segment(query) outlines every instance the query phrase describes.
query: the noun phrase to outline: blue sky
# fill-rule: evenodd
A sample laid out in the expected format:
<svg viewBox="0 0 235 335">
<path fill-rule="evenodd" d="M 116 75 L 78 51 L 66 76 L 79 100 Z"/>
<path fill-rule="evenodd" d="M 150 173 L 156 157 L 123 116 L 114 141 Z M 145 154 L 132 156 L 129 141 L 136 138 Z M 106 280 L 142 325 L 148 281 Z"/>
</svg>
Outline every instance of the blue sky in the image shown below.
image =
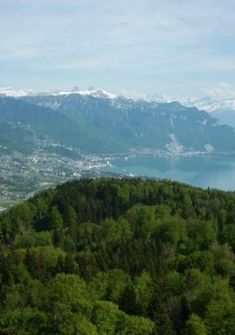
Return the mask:
<svg viewBox="0 0 235 335">
<path fill-rule="evenodd" d="M 82 89 L 92 86 L 120 93 L 128 92 L 162 94 L 178 97 L 211 95 L 225 97 L 235 96 L 235 0 L 119 0 L 115 1 L 107 0 L 0 0 L 0 87 L 8 86 L 41 89 L 68 89 L 76 85 Z"/>
</svg>

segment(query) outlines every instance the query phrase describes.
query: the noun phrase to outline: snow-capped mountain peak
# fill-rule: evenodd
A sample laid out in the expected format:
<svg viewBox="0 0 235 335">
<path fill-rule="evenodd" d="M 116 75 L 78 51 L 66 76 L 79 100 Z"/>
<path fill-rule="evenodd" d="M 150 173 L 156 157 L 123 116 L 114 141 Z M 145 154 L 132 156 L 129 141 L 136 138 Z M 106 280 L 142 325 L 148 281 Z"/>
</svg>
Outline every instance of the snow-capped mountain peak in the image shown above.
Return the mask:
<svg viewBox="0 0 235 335">
<path fill-rule="evenodd" d="M 105 90 L 101 89 L 96 89 L 80 90 L 80 89 L 75 87 L 75 88 L 69 91 L 65 90 L 44 91 L 37 91 L 30 89 L 17 89 L 10 87 L 2 87 L 4 88 L 0 88 L 0 95 L 2 95 L 12 97 L 17 97 L 15 98 L 21 97 L 37 95 L 51 95 L 55 96 L 64 95 L 77 94 L 85 96 L 86 95 L 101 98 L 113 99 L 117 97 L 116 95 Z"/>
<path fill-rule="evenodd" d="M 154 101 L 158 103 L 168 103 L 176 101 L 187 107 L 196 107 L 201 110 L 204 110 L 208 112 L 214 112 L 220 110 L 233 110 L 235 113 L 235 98 L 223 99 L 213 99 L 209 97 L 204 97 L 200 99 L 192 98 L 183 98 L 177 99 L 173 97 L 164 95 L 154 94 L 149 94 L 144 97 L 140 99 L 150 102 Z M 48 95 L 57 96 L 74 94 L 78 94 L 84 96 L 92 96 L 98 98 L 114 99 L 119 96 L 112 93 L 102 89 L 98 89 L 90 88 L 86 90 L 81 90 L 77 87 L 75 87 L 71 90 L 55 90 L 41 91 L 30 89 L 25 89 L 9 87 L 2 87 L 0 90 L 0 95 L 19 98 L 17 97 L 34 96 L 43 96 Z M 138 100 L 131 97 L 130 98 L 134 100 Z"/>
<path fill-rule="evenodd" d="M 217 110 L 219 110 L 230 109 L 235 110 L 235 99 L 228 99 L 214 100 L 206 97 L 196 101 L 193 101 L 192 99 L 191 104 L 192 104 L 198 108 L 201 109 L 205 110 L 209 112 L 213 112 Z"/>
<path fill-rule="evenodd" d="M 21 97 L 35 94 L 36 92 L 34 90 L 28 89 L 17 89 L 10 87 L 2 87 L 4 88 L 0 88 L 0 95 L 2 95 L 12 97 Z"/>
<path fill-rule="evenodd" d="M 94 89 L 90 90 L 86 90 L 82 91 L 80 90 L 76 91 L 72 91 L 71 94 L 74 94 L 87 95 L 99 98 L 104 98 L 113 99 L 117 97 L 115 94 L 108 92 L 105 90 L 99 89 L 97 90 Z"/>
<path fill-rule="evenodd" d="M 196 107 L 201 110 L 204 110 L 208 112 L 213 112 L 219 110 L 234 110 L 235 112 L 235 97 L 234 99 L 230 98 L 226 99 L 212 99 L 211 97 L 195 98 L 176 98 L 164 95 L 150 94 L 152 95 L 146 95 L 145 99 L 143 100 L 150 101 L 154 101 L 160 103 L 169 103 L 174 101 L 178 101 L 181 104 L 187 107 Z"/>
<path fill-rule="evenodd" d="M 174 98 L 166 95 L 151 94 L 147 94 L 144 100 L 149 101 L 147 102 L 152 102 L 154 101 L 160 103 L 168 103 L 178 100 Z"/>
</svg>

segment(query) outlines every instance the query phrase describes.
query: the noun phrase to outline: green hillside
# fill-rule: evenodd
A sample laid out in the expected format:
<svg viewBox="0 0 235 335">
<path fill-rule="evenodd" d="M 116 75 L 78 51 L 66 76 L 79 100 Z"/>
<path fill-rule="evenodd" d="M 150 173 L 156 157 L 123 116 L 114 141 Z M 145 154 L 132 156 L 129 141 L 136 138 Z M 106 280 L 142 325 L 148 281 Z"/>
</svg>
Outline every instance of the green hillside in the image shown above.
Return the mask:
<svg viewBox="0 0 235 335">
<path fill-rule="evenodd" d="M 233 129 L 228 126 L 219 125 L 217 121 L 209 114 L 194 107 L 190 108 L 184 106 L 177 102 L 165 103 L 149 102 L 142 100 L 136 101 L 122 97 L 111 99 L 100 98 L 89 96 L 84 96 L 77 94 L 71 94 L 66 96 L 40 96 L 23 98 L 24 100 L 36 105 L 45 106 L 56 109 L 56 111 L 76 122 L 84 122 L 86 125 L 98 130 L 107 136 L 111 137 L 120 144 L 120 151 L 124 151 L 126 143 L 126 148 L 130 148 L 141 149 L 146 148 L 166 150 L 175 153 L 177 147 L 183 150 L 205 151 L 210 146 L 215 152 L 234 153 L 235 147 L 235 133 Z"/>
<path fill-rule="evenodd" d="M 137 179 L 86 179 L 69 182 L 36 196 L 4 213 L 0 217 L 0 238 L 1 242 L 0 259 L 0 334 L 27 334 L 138 335 L 204 335 L 235 334 L 235 193 L 229 193 L 213 190 L 203 190 L 174 182 Z"/>
<path fill-rule="evenodd" d="M 49 108 L 30 104 L 22 100 L 17 99 L 0 97 L 0 128 L 2 124 L 10 123 L 15 125 L 19 123 L 32 129 L 38 137 L 42 137 L 46 141 L 51 140 L 61 144 L 78 148 L 82 151 L 91 153 L 98 152 L 100 153 L 105 152 L 120 152 L 120 142 L 113 140 L 111 136 L 105 134 L 95 127 L 88 125 L 85 121 L 80 119 L 75 121 L 60 113 Z M 20 140 L 23 144 L 25 140 L 24 135 Z M 8 135 L 8 141 L 11 142 L 11 137 Z M 0 146 L 1 144 L 1 137 L 0 139 Z"/>
<path fill-rule="evenodd" d="M 11 153 L 15 151 L 20 152 L 26 154 L 31 154 L 37 145 L 39 141 L 39 139 L 35 134 L 33 130 L 24 126 L 20 124 L 14 123 L 0 123 L 0 153 L 7 153 L 7 154 Z"/>
</svg>

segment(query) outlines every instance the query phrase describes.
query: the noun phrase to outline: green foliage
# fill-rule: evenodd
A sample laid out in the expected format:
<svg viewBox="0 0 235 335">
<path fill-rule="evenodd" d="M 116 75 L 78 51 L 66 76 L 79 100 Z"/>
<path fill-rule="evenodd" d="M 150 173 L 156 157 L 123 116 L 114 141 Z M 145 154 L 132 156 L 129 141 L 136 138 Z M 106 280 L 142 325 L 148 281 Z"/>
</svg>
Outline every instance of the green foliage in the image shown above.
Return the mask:
<svg viewBox="0 0 235 335">
<path fill-rule="evenodd" d="M 205 326 L 203 322 L 198 315 L 194 314 L 192 314 L 189 319 L 186 323 L 185 331 L 185 335 L 207 335 L 206 327 Z"/>
<path fill-rule="evenodd" d="M 131 316 L 126 318 L 125 318 L 120 330 L 116 333 L 119 335 L 148 335 L 153 334 L 154 328 L 154 323 L 147 319 L 142 317 Z"/>
<path fill-rule="evenodd" d="M 14 242 L 14 247 L 18 249 L 19 248 L 29 248 L 41 246 L 48 246 L 52 244 L 51 234 L 50 233 L 45 231 L 39 232 L 32 231 L 30 233 L 22 235 L 17 235 Z"/>
<path fill-rule="evenodd" d="M 218 335 L 222 334 L 231 335 L 235 333 L 235 317 L 234 319 L 235 311 L 235 302 L 234 297 L 233 295 L 233 300 L 227 298 L 219 300 L 214 300 L 208 305 L 207 310 L 205 321 L 206 327 L 207 325 L 208 333 L 210 335 Z"/>
<path fill-rule="evenodd" d="M 142 315 L 146 315 L 147 313 L 148 308 L 151 302 L 153 294 L 154 294 L 154 284 L 152 279 L 150 275 L 146 272 L 142 272 L 141 275 L 136 278 L 135 281 L 134 291 L 135 291 L 136 304 L 139 311 Z"/>
<path fill-rule="evenodd" d="M 52 246 L 45 247 L 35 247 L 25 250 L 24 264 L 25 264 L 28 270 L 34 278 L 37 278 L 43 281 L 46 280 L 56 273 L 59 266 L 59 262 L 65 257 L 65 253 L 61 249 L 55 248 Z"/>
<path fill-rule="evenodd" d="M 0 317 L 0 325 L 1 333 L 4 334 L 29 335 L 39 334 L 43 327 L 46 323 L 47 318 L 46 314 L 35 309 L 29 307 L 21 308 L 13 310 L 5 311 Z"/>
<path fill-rule="evenodd" d="M 234 244 L 234 226 L 235 194 L 209 190 L 203 190 L 172 182 L 135 179 L 98 179 L 73 181 L 41 194 L 0 215 L 0 334 L 22 334 L 143 335 L 179 335 L 186 334 L 201 335 L 234 334 L 235 297 L 234 290 L 235 267 Z"/>
<path fill-rule="evenodd" d="M 92 315 L 92 320 L 94 324 L 95 324 L 97 328 L 99 333 L 101 333 L 105 335 L 111 335 L 115 333 L 116 323 L 117 325 L 118 320 L 121 316 L 121 312 L 119 310 L 117 306 L 110 302 L 104 301 L 98 301 L 94 306 L 93 312 Z"/>
</svg>

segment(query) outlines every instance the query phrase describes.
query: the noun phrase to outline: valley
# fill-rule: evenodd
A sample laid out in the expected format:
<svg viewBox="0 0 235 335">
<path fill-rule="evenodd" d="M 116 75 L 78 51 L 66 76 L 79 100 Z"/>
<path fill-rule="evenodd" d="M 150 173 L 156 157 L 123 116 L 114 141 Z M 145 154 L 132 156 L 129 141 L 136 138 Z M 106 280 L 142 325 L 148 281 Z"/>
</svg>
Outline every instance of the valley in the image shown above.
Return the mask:
<svg viewBox="0 0 235 335">
<path fill-rule="evenodd" d="M 70 179 L 95 174 L 112 173 L 132 175 L 147 175 L 151 177 L 158 177 L 169 178 L 191 183 L 197 186 L 221 186 L 215 183 L 198 181 L 184 177 L 177 172 L 162 174 L 159 170 L 159 165 L 165 159 L 192 157 L 212 157 L 213 164 L 208 168 L 213 170 L 213 166 L 217 164 L 217 158 L 213 162 L 213 157 L 234 157 L 235 153 L 235 131 L 231 127 L 221 124 L 209 114 L 194 107 L 186 107 L 177 102 L 161 103 L 154 101 L 134 100 L 119 96 L 115 96 L 104 91 L 93 91 L 84 93 L 74 92 L 69 93 L 63 92 L 33 95 L 22 94 L 15 97 L 0 95 L 0 209 L 2 210 L 20 202 L 35 193 L 51 186 L 62 183 Z M 150 172 L 143 168 L 139 168 L 132 170 L 125 168 L 128 159 L 141 160 L 141 166 L 145 167 L 145 162 L 151 158 L 156 159 L 154 169 Z M 124 169 L 119 169 L 115 164 L 124 159 Z M 226 186 L 222 185 L 223 190 Z"/>
</svg>

